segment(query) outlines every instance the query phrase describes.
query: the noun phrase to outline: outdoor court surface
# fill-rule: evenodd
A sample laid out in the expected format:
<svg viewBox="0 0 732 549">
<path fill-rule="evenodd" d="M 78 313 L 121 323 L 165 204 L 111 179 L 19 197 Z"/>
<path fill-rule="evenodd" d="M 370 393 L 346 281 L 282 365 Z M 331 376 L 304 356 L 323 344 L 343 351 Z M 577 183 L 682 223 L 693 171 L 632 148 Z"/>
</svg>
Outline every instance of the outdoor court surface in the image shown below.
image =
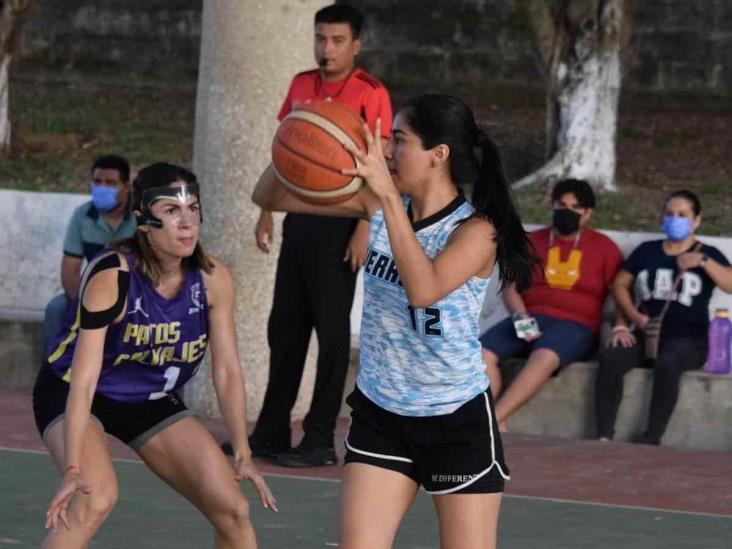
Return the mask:
<svg viewBox="0 0 732 549">
<path fill-rule="evenodd" d="M 732 549 L 732 453 L 679 450 L 626 444 L 552 439 L 510 435 L 504 437 L 512 476 L 502 506 L 499 527 L 499 549 L 551 549 L 558 548 L 621 549 Z M 211 548 L 211 529 L 198 511 L 161 482 L 122 445 L 110 442 L 121 489 L 119 502 L 91 547 L 103 549 L 132 548 Z M 45 533 L 43 525 L 44 512 L 59 479 L 35 432 L 28 394 L 0 389 L 0 411 L 4 416 L 0 428 L 0 547 L 38 547 Z M 303 549 L 335 547 L 340 467 L 294 470 L 275 467 L 260 463 L 278 500 L 280 514 L 265 511 L 250 497 L 254 523 L 261 548 Z M 395 548 L 417 549 L 438 547 L 435 515 L 430 498 L 421 492 L 398 533 Z M 217 439 L 225 437 L 223 427 L 218 422 L 205 422 Z M 338 426 L 342 438 L 345 424 Z"/>
</svg>

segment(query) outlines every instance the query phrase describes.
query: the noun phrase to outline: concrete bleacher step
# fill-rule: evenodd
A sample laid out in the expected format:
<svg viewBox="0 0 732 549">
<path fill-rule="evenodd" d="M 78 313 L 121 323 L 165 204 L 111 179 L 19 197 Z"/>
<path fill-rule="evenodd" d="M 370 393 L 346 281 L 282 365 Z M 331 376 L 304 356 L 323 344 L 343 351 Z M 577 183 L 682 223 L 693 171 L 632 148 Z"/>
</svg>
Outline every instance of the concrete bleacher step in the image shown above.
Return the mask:
<svg viewBox="0 0 732 549">
<path fill-rule="evenodd" d="M 89 199 L 88 195 L 0 190 L 0 216 L 10 221 L 0 236 L 0 387 L 30 390 L 41 360 L 41 326 L 39 320 L 49 299 L 60 291 L 59 268 L 63 237 L 68 218 L 78 205 Z M 510 419 L 509 428 L 516 433 L 551 435 L 573 438 L 594 436 L 593 413 L 595 365 L 587 363 L 573 365 L 546 385 L 532 402 Z M 679 404 L 663 443 L 672 446 L 732 450 L 732 378 L 695 372 L 684 374 Z M 650 372 L 638 370 L 628 374 L 617 426 L 619 440 L 628 440 L 643 429 L 650 396 Z M 507 315 L 503 301 L 498 294 L 498 277 L 492 277 L 481 316 L 481 326 L 483 330 Z M 656 233 L 602 231 L 617 243 L 625 255 L 642 242 L 662 236 Z M 353 340 L 357 342 L 362 306 L 362 281 L 359 275 L 351 318 Z M 728 257 L 732 257 L 732 238 L 702 236 L 701 240 L 720 249 Z M 717 307 L 732 307 L 732 295 L 716 289 L 710 304 L 710 312 Z M 354 350 L 346 395 L 354 385 L 358 359 Z M 206 395 L 211 399 L 199 405 L 207 414 L 217 409 L 212 392 Z M 294 420 L 302 416 L 310 400 L 299 399 Z M 313 373 L 312 367 L 302 384 L 312 388 Z M 250 386 L 250 394 L 263 394 L 263 388 Z M 341 411 L 346 416 L 349 410 L 344 406 Z M 535 229 L 536 225 L 527 225 L 526 229 Z M 257 378 L 260 384 L 267 376 Z M 612 318 L 608 310 L 605 318 Z"/>
<path fill-rule="evenodd" d="M 508 420 L 509 431 L 524 434 L 557 436 L 568 438 L 593 438 L 597 435 L 594 417 L 595 397 L 594 385 L 598 366 L 597 362 L 583 362 L 572 364 L 556 377 L 551 378 L 535 397 Z M 732 450 L 732 376 L 711 374 L 701 371 L 690 371 L 682 376 L 679 399 L 662 442 L 664 446 L 717 450 Z M 635 368 L 625 375 L 623 396 L 617 418 L 615 440 L 634 441 L 645 430 L 651 394 L 653 372 L 649 369 Z M 515 370 L 520 366 L 515 363 L 506 365 Z"/>
<path fill-rule="evenodd" d="M 7 389 L 17 389 L 30 391 L 41 363 L 42 355 L 42 324 L 38 321 L 27 321 L 0 319 L 0 386 Z"/>
<path fill-rule="evenodd" d="M 595 361 L 571 364 L 558 376 L 550 379 L 535 398 L 509 419 L 509 431 L 519 434 L 554 436 L 566 438 L 591 438 L 595 436 L 594 413 L 594 382 L 597 366 Z M 682 378 L 679 401 L 663 441 L 663 446 L 732 451 L 732 376 L 715 375 L 698 371 L 685 373 Z M 41 322 L 35 321 L 0 320 L 0 387 L 30 391 L 41 360 Z M 651 392 L 652 374 L 650 370 L 634 369 L 625 376 L 624 394 L 616 425 L 616 440 L 631 441 L 644 429 Z M 353 349 L 344 398 L 353 389 L 358 369 L 358 350 Z M 514 361 L 507 364 L 507 380 L 517 369 L 519 362 Z M 349 408 L 343 403 L 341 415 L 348 416 Z"/>
<path fill-rule="evenodd" d="M 533 400 L 509 418 L 508 426 L 511 433 L 550 436 L 573 439 L 594 438 L 596 434 L 594 415 L 594 385 L 597 368 L 597 362 L 572 363 L 558 376 L 550 379 Z M 685 372 L 682 378 L 679 400 L 662 442 L 662 446 L 728 451 L 732 451 L 732 376 L 710 374 L 701 371 Z M 634 369 L 625 376 L 623 399 L 618 414 L 615 439 L 619 441 L 633 441 L 644 430 L 651 396 L 652 372 L 646 369 Z M 353 389 L 358 369 L 358 354 L 354 350 L 347 380 L 345 396 Z M 518 361 L 510 361 L 505 372 L 507 381 L 517 372 L 522 363 Z M 343 416 L 350 413 L 345 403 L 340 411 Z"/>
</svg>

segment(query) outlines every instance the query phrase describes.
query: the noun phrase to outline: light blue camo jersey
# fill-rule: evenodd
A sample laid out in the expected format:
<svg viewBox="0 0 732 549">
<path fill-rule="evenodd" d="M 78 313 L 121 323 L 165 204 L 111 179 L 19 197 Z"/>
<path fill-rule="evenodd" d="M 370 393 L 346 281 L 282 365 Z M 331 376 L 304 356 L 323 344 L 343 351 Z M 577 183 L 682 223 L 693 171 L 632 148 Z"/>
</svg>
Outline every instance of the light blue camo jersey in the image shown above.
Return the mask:
<svg viewBox="0 0 732 549">
<path fill-rule="evenodd" d="M 361 328 L 360 367 L 357 383 L 361 391 L 377 405 L 393 413 L 408 416 L 429 416 L 449 414 L 487 388 L 489 384 L 481 354 L 478 320 L 489 279 L 474 277 L 429 307 L 418 309 L 411 308 L 398 274 L 390 245 L 383 211 L 379 208 L 370 220 L 369 248 L 364 267 L 364 303 Z M 427 256 L 432 260 L 444 249 L 451 234 L 461 220 L 468 218 L 475 210 L 460 194 L 455 200 L 441 211 L 414 225 L 416 236 Z M 405 208 L 409 203 L 409 197 L 404 197 Z"/>
</svg>

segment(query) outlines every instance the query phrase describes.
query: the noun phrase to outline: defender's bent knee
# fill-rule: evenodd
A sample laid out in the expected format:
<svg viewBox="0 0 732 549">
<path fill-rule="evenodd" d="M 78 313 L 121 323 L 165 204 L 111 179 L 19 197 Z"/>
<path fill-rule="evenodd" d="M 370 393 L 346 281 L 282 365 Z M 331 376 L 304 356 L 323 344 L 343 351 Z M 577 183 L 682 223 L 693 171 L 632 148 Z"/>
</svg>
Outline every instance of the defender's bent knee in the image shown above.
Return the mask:
<svg viewBox="0 0 732 549">
<path fill-rule="evenodd" d="M 78 517 L 81 523 L 90 526 L 97 526 L 103 522 L 110 513 L 116 504 L 118 497 L 118 490 L 105 490 L 94 488 L 90 495 L 77 496 L 83 498 L 78 507 L 79 513 Z"/>
<path fill-rule="evenodd" d="M 230 506 L 221 512 L 215 521 L 216 528 L 227 538 L 233 538 L 238 536 L 243 532 L 251 528 L 251 521 L 249 505 L 245 498 L 241 496 Z"/>
</svg>

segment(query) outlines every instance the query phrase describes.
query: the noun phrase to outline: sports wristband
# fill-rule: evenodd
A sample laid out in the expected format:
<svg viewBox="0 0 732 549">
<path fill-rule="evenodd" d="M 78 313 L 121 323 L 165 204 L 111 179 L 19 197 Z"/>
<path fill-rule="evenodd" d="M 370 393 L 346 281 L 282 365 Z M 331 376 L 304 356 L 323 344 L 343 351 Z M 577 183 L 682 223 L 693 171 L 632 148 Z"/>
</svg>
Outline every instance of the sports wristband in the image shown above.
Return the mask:
<svg viewBox="0 0 732 549">
<path fill-rule="evenodd" d="M 619 326 L 614 326 L 612 329 L 612 333 L 625 332 L 630 332 L 630 331 L 629 327 L 621 325 L 617 325 Z"/>
</svg>

